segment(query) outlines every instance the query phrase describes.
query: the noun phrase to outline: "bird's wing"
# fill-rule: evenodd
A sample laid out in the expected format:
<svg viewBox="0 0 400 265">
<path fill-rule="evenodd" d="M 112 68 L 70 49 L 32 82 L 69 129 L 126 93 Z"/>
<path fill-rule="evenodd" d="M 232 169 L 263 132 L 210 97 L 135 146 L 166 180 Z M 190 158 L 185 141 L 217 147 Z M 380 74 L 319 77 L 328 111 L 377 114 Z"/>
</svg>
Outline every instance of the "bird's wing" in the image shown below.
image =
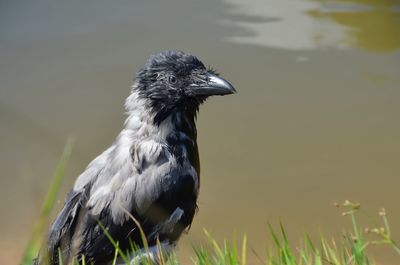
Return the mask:
<svg viewBox="0 0 400 265">
<path fill-rule="evenodd" d="M 111 152 L 113 148 L 109 148 L 90 163 L 86 169 L 78 178 L 76 184 L 77 188 L 70 190 L 66 197 L 64 205 L 52 225 L 49 231 L 47 248 L 42 250 L 38 258 L 38 264 L 59 264 L 58 252 L 60 251 L 64 262 L 63 264 L 68 264 L 67 261 L 71 258 L 72 252 L 72 242 L 79 219 L 85 211 L 85 206 L 90 195 L 91 184 L 97 180 L 103 169 L 105 164 L 106 158 Z"/>
<path fill-rule="evenodd" d="M 119 242 L 119 248 L 131 250 L 131 243 L 139 247 L 143 247 L 143 242 L 136 221 L 140 223 L 141 227 L 146 235 L 146 239 L 150 245 L 155 244 L 157 237 L 171 241 L 175 241 L 186 227 L 191 223 L 196 207 L 197 194 L 195 190 L 195 180 L 191 174 L 196 172 L 178 165 L 176 159 L 172 157 L 166 146 L 152 139 L 142 140 L 129 150 L 129 154 L 125 154 L 117 147 L 115 151 L 110 154 L 110 162 L 103 171 L 104 176 L 113 176 L 106 181 L 100 180 L 92 186 L 91 194 L 86 206 L 89 211 L 82 223 L 82 227 L 79 233 L 82 237 L 79 251 L 86 256 L 86 260 L 99 262 L 111 260 L 116 250 L 99 224 L 106 228 L 108 233 L 114 240 Z M 113 168 L 107 168 L 110 164 Z"/>
<path fill-rule="evenodd" d="M 156 238 L 160 236 L 173 241 L 177 239 L 183 230 L 191 223 L 196 207 L 196 201 L 195 182 L 190 170 L 180 166 L 178 167 L 164 146 L 151 142 L 143 142 L 135 147 L 134 151 L 128 149 L 128 154 L 124 154 L 125 150 L 119 150 L 117 146 L 96 159 L 78 179 L 63 208 L 52 227 L 49 240 L 50 252 L 53 263 L 57 264 L 59 247 L 65 264 L 75 257 L 79 258 L 83 254 L 88 262 L 108 262 L 113 256 L 116 250 L 103 230 L 105 228 L 114 240 L 119 242 L 119 246 L 123 249 L 131 249 L 131 242 L 139 247 L 144 246 L 136 222 L 125 212 L 128 211 L 140 223 L 150 243 L 154 243 Z"/>
<path fill-rule="evenodd" d="M 58 255 L 60 250 L 63 260 L 69 260 L 70 256 L 71 245 L 72 239 L 74 235 L 74 229 L 78 220 L 78 217 L 82 210 L 87 199 L 86 192 L 74 192 L 72 189 L 68 194 L 65 204 L 52 225 L 49 232 L 48 247 L 48 251 L 46 254 L 51 261 L 50 264 L 58 264 Z M 64 264 L 68 264 L 66 261 Z"/>
</svg>

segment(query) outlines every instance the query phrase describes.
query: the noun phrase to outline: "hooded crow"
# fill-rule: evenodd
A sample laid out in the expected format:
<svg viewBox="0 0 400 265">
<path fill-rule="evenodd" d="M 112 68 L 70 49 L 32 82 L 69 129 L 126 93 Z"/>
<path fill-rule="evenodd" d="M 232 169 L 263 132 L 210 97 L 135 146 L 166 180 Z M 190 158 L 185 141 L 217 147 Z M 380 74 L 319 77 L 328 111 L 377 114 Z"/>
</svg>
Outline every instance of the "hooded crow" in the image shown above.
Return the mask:
<svg viewBox="0 0 400 265">
<path fill-rule="evenodd" d="M 189 229 L 197 208 L 196 202 L 199 190 L 200 165 L 197 142 L 196 117 L 199 107 L 209 96 L 233 94 L 235 90 L 231 84 L 206 67 L 198 58 L 180 51 L 165 51 L 151 57 L 137 74 L 129 96 L 126 100 L 125 105 L 128 116 L 120 133 L 113 144 L 89 164 L 85 170 L 77 179 L 73 187 L 68 194 L 64 205 L 50 229 L 47 245 L 36 260 L 36 264 L 71 264 L 84 258 L 87 264 L 111 264 L 116 250 L 104 230 L 104 228 L 124 252 L 131 250 L 132 245 L 143 249 L 143 244 L 138 223 L 142 228 L 149 246 L 156 246 L 159 241 L 165 251 L 171 250 L 183 232 Z"/>
</svg>

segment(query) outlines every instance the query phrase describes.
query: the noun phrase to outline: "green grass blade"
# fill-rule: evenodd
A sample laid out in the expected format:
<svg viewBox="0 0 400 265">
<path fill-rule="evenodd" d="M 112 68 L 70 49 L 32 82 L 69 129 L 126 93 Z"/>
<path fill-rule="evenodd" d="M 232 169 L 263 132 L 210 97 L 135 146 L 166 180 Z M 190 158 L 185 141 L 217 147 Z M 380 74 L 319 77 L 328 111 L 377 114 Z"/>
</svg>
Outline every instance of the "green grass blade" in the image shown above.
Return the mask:
<svg viewBox="0 0 400 265">
<path fill-rule="evenodd" d="M 205 233 L 210 243 L 212 244 L 213 248 L 213 249 L 221 260 L 225 261 L 225 256 L 218 244 L 213 238 L 208 231 L 204 229 L 204 233 Z"/>
<path fill-rule="evenodd" d="M 21 264 L 26 265 L 31 264 L 33 259 L 36 258 L 38 252 L 43 241 L 43 237 L 47 226 L 48 220 L 55 203 L 61 185 L 62 179 L 65 173 L 66 167 L 72 151 L 73 144 L 73 140 L 69 139 L 65 145 L 63 153 L 59 162 L 58 163 L 53 175 L 53 179 L 50 185 L 49 189 L 42 206 L 38 220 L 34 227 L 32 234 L 29 240 L 26 248 L 24 254 Z"/>
<path fill-rule="evenodd" d="M 273 229 L 270 223 L 268 223 L 268 228 L 269 226 L 270 233 L 275 244 L 278 249 L 281 249 L 282 248 L 280 242 Z"/>
</svg>

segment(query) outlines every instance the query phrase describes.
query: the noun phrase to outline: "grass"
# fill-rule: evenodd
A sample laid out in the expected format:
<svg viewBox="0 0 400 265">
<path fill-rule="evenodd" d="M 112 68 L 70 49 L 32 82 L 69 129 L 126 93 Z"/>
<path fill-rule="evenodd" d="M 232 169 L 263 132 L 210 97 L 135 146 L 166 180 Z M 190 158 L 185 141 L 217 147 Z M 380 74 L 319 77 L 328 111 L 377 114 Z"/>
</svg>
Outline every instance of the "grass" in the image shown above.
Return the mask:
<svg viewBox="0 0 400 265">
<path fill-rule="evenodd" d="M 67 142 L 60 160 L 55 170 L 53 175 L 53 179 L 51 183 L 40 212 L 39 217 L 33 229 L 33 231 L 26 248 L 24 254 L 21 264 L 31 264 L 33 259 L 36 258 L 38 252 L 42 244 L 43 240 L 49 221 L 49 217 L 51 213 L 57 198 L 57 195 L 61 185 L 62 179 L 65 173 L 66 166 L 70 157 L 72 150 L 73 142 L 70 138 Z"/>
<path fill-rule="evenodd" d="M 273 243 L 271 247 L 272 251 L 267 251 L 265 260 L 259 257 L 259 264 L 274 265 L 377 265 L 373 257 L 368 255 L 369 246 L 378 244 L 385 245 L 399 255 L 398 263 L 400 264 L 400 246 L 393 240 L 385 208 L 379 211 L 380 221 L 374 224 L 373 228 L 361 228 L 357 222 L 356 216 L 361 210 L 360 204 L 346 201 L 341 204 L 334 205 L 343 210 L 343 216 L 349 217 L 351 224 L 351 229 L 342 233 L 342 241 L 328 240 L 322 235 L 314 243 L 306 233 L 299 246 L 293 247 L 288 238 L 283 225 L 276 229 L 269 225 L 270 235 Z M 246 265 L 248 260 L 247 238 L 245 234 L 239 247 L 235 241 L 225 241 L 220 245 L 205 229 L 205 235 L 209 243 L 199 246 L 193 246 L 193 253 L 192 264 L 197 265 Z M 66 146 L 60 161 L 55 171 L 54 176 L 40 213 L 38 221 L 34 227 L 32 235 L 29 241 L 21 264 L 25 265 L 32 264 L 32 260 L 36 257 L 43 240 L 51 211 L 55 201 L 72 147 L 71 140 Z M 119 243 L 110 236 L 106 229 L 102 226 L 105 233 L 115 248 L 113 264 L 117 264 L 117 260 L 121 260 L 127 265 L 132 257 L 139 253 L 132 243 L 132 253 L 126 253 L 119 248 Z M 176 254 L 172 253 L 167 257 L 158 243 L 157 259 L 159 265 L 176 265 L 180 264 Z M 140 264 L 154 264 L 154 261 L 145 255 L 141 255 Z M 140 228 L 146 252 L 148 253 L 149 249 L 143 232 Z M 83 256 L 78 265 L 88 265 Z M 137 221 L 131 216 L 135 222 Z"/>
</svg>

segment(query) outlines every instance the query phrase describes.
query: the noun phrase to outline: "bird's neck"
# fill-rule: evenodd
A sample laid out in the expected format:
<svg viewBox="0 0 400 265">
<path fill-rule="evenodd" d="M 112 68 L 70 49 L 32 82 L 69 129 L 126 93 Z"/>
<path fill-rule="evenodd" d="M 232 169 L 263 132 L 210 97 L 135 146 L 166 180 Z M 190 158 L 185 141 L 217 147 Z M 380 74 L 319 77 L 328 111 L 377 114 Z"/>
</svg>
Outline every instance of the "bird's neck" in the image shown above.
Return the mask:
<svg viewBox="0 0 400 265">
<path fill-rule="evenodd" d="M 129 109 L 127 113 L 128 116 L 124 124 L 124 129 L 127 130 L 136 131 L 145 126 L 148 127 L 152 127 L 156 130 L 163 129 L 163 127 L 168 127 L 172 130 L 181 131 L 186 133 L 191 136 L 196 137 L 197 133 L 195 121 L 196 119 L 196 111 L 188 110 L 176 109 L 168 113 L 169 114 L 160 121 L 158 121 L 154 118 L 158 115 L 144 106 L 145 105 L 138 104 L 135 108 Z"/>
<path fill-rule="evenodd" d="M 197 130 L 195 121 L 196 117 L 183 111 L 174 111 L 159 124 L 153 122 L 153 118 L 151 113 L 140 111 L 142 112 L 132 112 L 128 117 L 125 122 L 123 131 L 128 132 L 140 138 L 140 136 L 149 137 L 158 135 L 157 138 L 166 140 L 171 134 L 179 133 L 184 134 L 192 140 L 195 141 L 197 140 Z"/>
<path fill-rule="evenodd" d="M 188 159 L 199 173 L 199 163 L 197 141 L 197 131 L 195 122 L 197 111 L 197 107 L 181 107 L 175 108 L 160 122 L 155 122 L 154 119 L 157 114 L 149 108 L 144 99 L 138 97 L 136 93 L 132 93 L 128 98 L 129 108 L 127 106 L 128 116 L 124 128 L 117 139 L 117 145 L 127 152 L 130 147 L 138 143 L 150 139 L 163 146 L 167 146 L 174 156 Z"/>
<path fill-rule="evenodd" d="M 161 123 L 154 123 L 154 113 L 150 111 L 138 101 L 135 107 L 127 111 L 129 115 L 127 119 L 123 130 L 118 138 L 117 142 L 124 143 L 128 146 L 134 145 L 137 142 L 148 139 L 152 139 L 165 146 L 177 157 L 186 157 L 195 168 L 199 172 L 199 163 L 197 141 L 196 114 L 196 110 L 187 108 L 183 109 L 178 108 L 171 112 Z"/>
</svg>

